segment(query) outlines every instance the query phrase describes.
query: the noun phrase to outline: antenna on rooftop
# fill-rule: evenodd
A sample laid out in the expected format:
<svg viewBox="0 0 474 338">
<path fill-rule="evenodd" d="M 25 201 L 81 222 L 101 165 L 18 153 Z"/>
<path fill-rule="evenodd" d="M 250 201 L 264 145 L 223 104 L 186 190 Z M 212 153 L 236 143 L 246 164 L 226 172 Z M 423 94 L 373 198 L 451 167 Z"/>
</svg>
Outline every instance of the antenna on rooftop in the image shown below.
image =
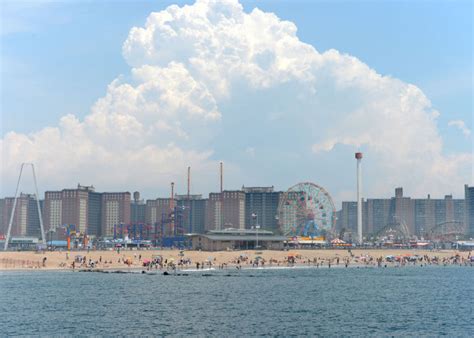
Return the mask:
<svg viewBox="0 0 474 338">
<path fill-rule="evenodd" d="M 188 166 L 187 175 L 187 197 L 188 201 L 190 198 L 190 178 L 191 172 L 190 174 L 191 168 L 192 167 Z"/>
<path fill-rule="evenodd" d="M 222 194 L 223 190 L 223 162 L 220 162 L 220 191 Z"/>
</svg>

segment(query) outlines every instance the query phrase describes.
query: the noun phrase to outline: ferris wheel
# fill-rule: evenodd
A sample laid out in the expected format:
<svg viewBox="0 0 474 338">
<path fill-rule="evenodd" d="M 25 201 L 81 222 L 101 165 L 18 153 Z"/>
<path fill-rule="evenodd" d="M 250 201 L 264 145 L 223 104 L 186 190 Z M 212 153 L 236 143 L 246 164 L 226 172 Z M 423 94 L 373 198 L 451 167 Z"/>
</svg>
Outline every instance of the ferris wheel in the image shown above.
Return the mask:
<svg viewBox="0 0 474 338">
<path fill-rule="evenodd" d="M 278 217 L 280 229 L 285 236 L 301 236 L 308 237 L 323 236 L 335 229 L 336 216 L 336 212 L 332 198 L 326 190 L 318 185 L 308 182 L 303 182 L 295 185 L 289 189 L 281 196 L 278 209 Z"/>
</svg>

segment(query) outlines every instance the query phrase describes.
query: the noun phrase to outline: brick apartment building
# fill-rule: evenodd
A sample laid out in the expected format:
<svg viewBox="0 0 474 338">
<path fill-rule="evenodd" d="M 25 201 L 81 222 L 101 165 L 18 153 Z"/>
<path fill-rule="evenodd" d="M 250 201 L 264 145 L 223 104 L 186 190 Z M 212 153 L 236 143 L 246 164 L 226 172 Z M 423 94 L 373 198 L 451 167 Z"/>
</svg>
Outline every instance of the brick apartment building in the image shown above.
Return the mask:
<svg viewBox="0 0 474 338">
<path fill-rule="evenodd" d="M 232 228 L 245 229 L 245 192 L 239 190 L 229 191 L 231 190 L 220 193 L 210 193 L 209 196 L 207 216 L 207 230 L 221 230 L 227 228 Z"/>
</svg>

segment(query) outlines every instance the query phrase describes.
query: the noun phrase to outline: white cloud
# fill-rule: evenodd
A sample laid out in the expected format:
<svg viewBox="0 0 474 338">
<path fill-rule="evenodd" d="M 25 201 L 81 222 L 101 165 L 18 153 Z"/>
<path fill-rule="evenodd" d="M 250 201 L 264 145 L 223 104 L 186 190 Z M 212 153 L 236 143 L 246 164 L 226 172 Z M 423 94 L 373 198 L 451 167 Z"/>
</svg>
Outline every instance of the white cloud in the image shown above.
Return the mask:
<svg viewBox="0 0 474 338">
<path fill-rule="evenodd" d="M 198 168 L 209 170 L 214 163 L 209 158 L 213 150 L 202 148 L 198 150 L 185 146 L 190 137 L 205 139 L 210 136 L 210 128 L 205 133 L 205 128 L 220 120 L 220 113 L 213 98 L 204 86 L 193 79 L 182 65 L 172 62 L 166 67 L 145 66 L 132 69 L 130 83 L 118 78 L 108 86 L 107 94 L 95 103 L 89 115 L 82 122 L 72 115 L 68 115 L 62 118 L 57 127 L 49 127 L 35 133 L 27 135 L 10 132 L 0 141 L 0 149 L 2 161 L 2 181 L 13 182 L 21 162 L 35 162 L 42 176 L 41 180 L 44 186 L 71 186 L 71 182 L 91 182 L 106 188 L 132 189 L 137 186 L 146 187 L 152 179 L 154 185 L 167 185 L 181 168 L 191 164 Z"/>
<path fill-rule="evenodd" d="M 130 78 L 121 76 L 110 84 L 104 97 L 99 99 L 83 122 L 72 116 L 65 116 L 56 127 L 49 127 L 29 135 L 9 133 L 1 140 L 2 178 L 11 183 L 21 161 L 33 161 L 48 175 L 45 184 L 85 181 L 108 187 L 130 187 L 154 191 L 178 176 L 182 176 L 187 165 L 193 165 L 193 174 L 200 182 L 195 188 L 209 191 L 214 178 L 209 172 L 217 167 L 215 158 L 224 159 L 234 175 L 226 180 L 227 187 L 235 188 L 251 180 L 285 189 L 299 179 L 311 179 L 324 186 L 336 196 L 346 196 L 353 186 L 350 153 L 360 148 L 367 154 L 364 164 L 372 176 L 365 180 L 365 190 L 369 195 L 389 193 L 394 186 L 405 185 L 413 194 L 461 192 L 463 183 L 468 182 L 473 159 L 472 154 L 447 154 L 436 125 L 438 114 L 420 89 L 403 81 L 379 74 L 355 57 L 332 50 L 320 53 L 314 47 L 299 40 L 295 24 L 256 9 L 246 14 L 238 1 L 213 1 L 201 0 L 190 6 L 173 6 L 149 16 L 144 27 L 133 27 L 123 45 L 123 54 L 131 69 Z M 258 156 L 248 156 L 256 153 L 249 144 L 258 146 Z"/>
<path fill-rule="evenodd" d="M 463 120 L 452 120 L 448 122 L 448 126 L 454 126 L 458 128 L 463 134 L 464 136 L 469 137 L 471 133 L 471 130 L 468 128 Z"/>
</svg>

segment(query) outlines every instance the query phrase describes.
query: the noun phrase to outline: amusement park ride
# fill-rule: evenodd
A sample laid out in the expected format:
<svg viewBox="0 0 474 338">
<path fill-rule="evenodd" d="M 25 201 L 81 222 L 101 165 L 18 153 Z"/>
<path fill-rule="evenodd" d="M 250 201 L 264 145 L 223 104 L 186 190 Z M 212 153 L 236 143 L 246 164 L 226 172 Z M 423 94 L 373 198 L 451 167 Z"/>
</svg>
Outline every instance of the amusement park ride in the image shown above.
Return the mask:
<svg viewBox="0 0 474 338">
<path fill-rule="evenodd" d="M 38 191 L 37 180 L 35 171 L 35 167 L 33 163 L 22 163 L 21 166 L 17 183 L 16 188 L 13 207 L 11 213 L 8 225 L 4 248 L 5 251 L 8 250 L 8 247 L 10 239 L 11 230 L 15 213 L 17 202 L 19 189 L 23 171 L 25 166 L 30 166 L 32 171 L 33 180 L 35 189 L 35 197 L 37 205 L 38 219 L 39 217 L 41 235 L 41 239 L 44 245 L 46 242 L 45 234 L 44 230 L 43 221 L 39 199 L 39 195 Z"/>
<path fill-rule="evenodd" d="M 84 248 L 87 248 L 89 243 L 89 236 L 85 233 L 80 233 L 80 232 L 76 230 L 76 225 L 72 224 L 66 224 L 62 226 L 65 230 L 67 245 L 67 249 L 70 250 L 72 245 L 72 240 L 77 240 L 77 244 L 81 242 Z M 52 240 L 50 244 L 52 245 Z"/>
<path fill-rule="evenodd" d="M 336 212 L 332 198 L 326 190 L 320 186 L 309 182 L 303 182 L 295 185 L 286 191 L 280 199 L 278 210 L 278 217 L 280 228 L 283 234 L 288 237 L 296 237 L 323 238 L 333 235 L 335 230 L 336 218 Z"/>
<path fill-rule="evenodd" d="M 456 241 L 460 238 L 464 237 L 465 233 L 465 228 L 464 230 L 463 222 L 454 220 L 439 223 L 435 226 L 426 234 L 428 239 L 434 242 L 446 242 L 450 241 L 452 242 Z"/>
<path fill-rule="evenodd" d="M 187 229 L 190 208 L 186 206 L 174 206 L 172 211 L 162 213 L 161 221 L 154 222 L 154 225 L 145 223 L 131 224 L 114 224 L 113 240 L 123 240 L 128 239 L 132 241 L 137 241 L 148 240 L 152 241 L 154 246 L 166 246 L 175 242 L 184 241 L 184 235 Z"/>
</svg>

